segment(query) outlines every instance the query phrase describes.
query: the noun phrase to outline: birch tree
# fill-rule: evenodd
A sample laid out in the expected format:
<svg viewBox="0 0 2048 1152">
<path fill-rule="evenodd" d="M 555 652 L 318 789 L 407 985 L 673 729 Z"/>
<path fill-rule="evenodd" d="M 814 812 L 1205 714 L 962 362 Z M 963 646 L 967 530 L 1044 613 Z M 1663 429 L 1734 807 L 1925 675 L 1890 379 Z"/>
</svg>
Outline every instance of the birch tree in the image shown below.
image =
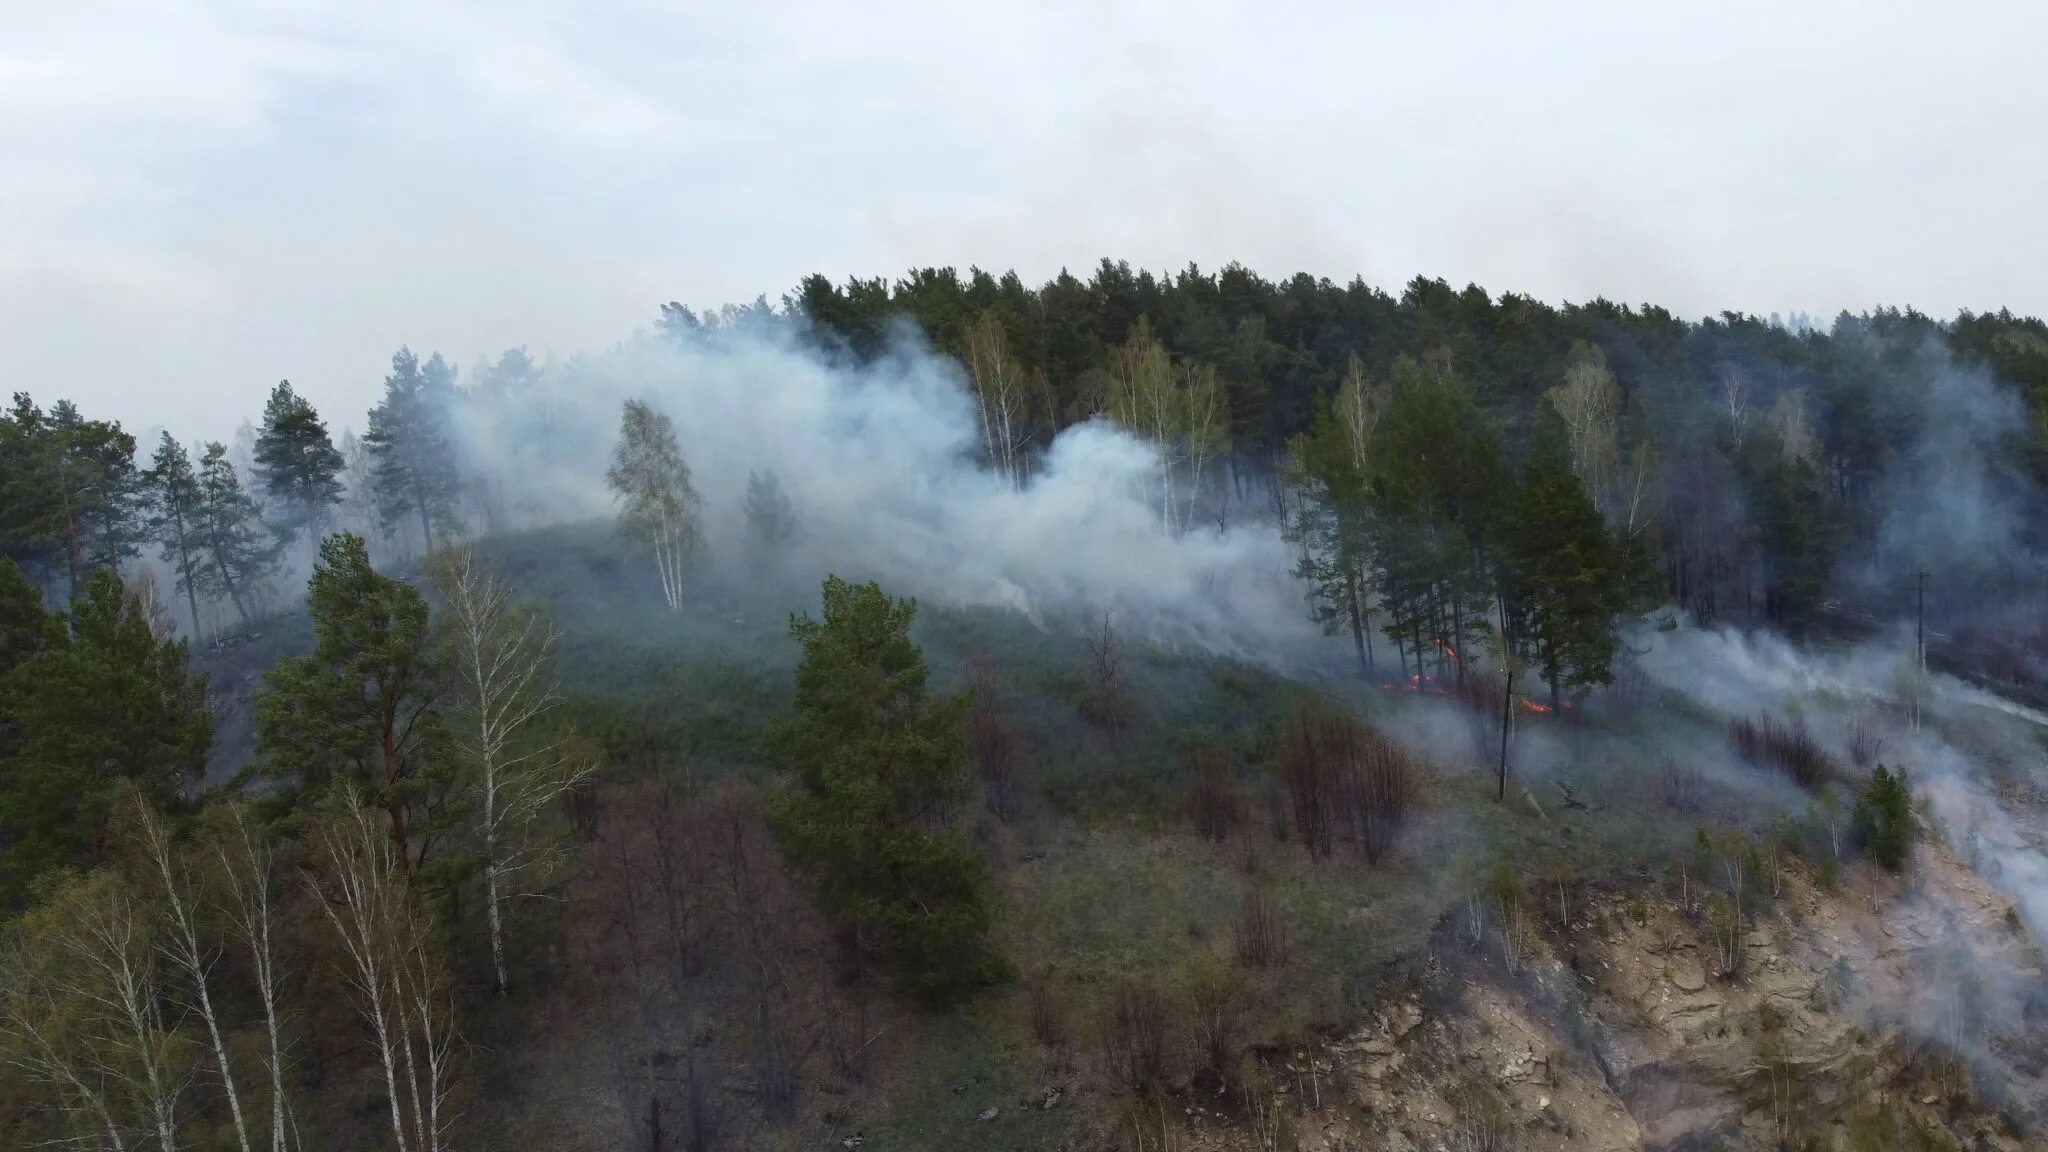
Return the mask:
<svg viewBox="0 0 2048 1152">
<path fill-rule="evenodd" d="M 512 604 L 512 587 L 468 546 L 443 555 L 435 572 L 436 586 L 447 603 L 447 664 L 460 682 L 455 742 L 469 761 L 486 890 L 486 919 L 495 993 L 509 991 L 504 942 L 504 911 L 510 898 L 536 893 L 563 856 L 561 840 L 541 835 L 537 826 L 547 806 L 590 776 L 592 764 L 571 752 L 562 736 L 541 731 L 541 721 L 561 703 L 550 659 L 560 631 L 537 610 Z"/>
<path fill-rule="evenodd" d="M 170 1152 L 178 1148 L 177 1109 L 192 1071 L 175 1020 L 166 1020 L 157 922 L 148 904 L 112 869 L 65 881 L 17 927 L 1 1026 L 6 1031 L 8 1062 L 55 1090 L 78 1138 L 116 1149 L 148 1145 Z"/>
<path fill-rule="evenodd" d="M 184 856 L 172 842 L 171 833 L 153 807 L 140 792 L 130 789 L 126 795 L 135 821 L 135 837 L 161 901 L 157 908 L 163 926 L 162 953 L 184 979 L 189 998 L 182 1003 L 197 1014 L 205 1028 L 240 1150 L 250 1152 L 251 1147 L 238 1088 L 209 984 L 218 949 L 201 943 L 197 921 L 198 901 Z"/>
<path fill-rule="evenodd" d="M 1028 438 L 1026 429 L 1031 379 L 1010 352 L 1008 338 L 998 314 L 985 310 L 966 329 L 963 337 L 970 389 L 976 400 L 984 448 L 995 471 L 1013 488 L 1020 486 L 1023 478 L 1023 454 Z"/>
<path fill-rule="evenodd" d="M 689 468 L 680 451 L 671 420 L 643 401 L 630 399 L 624 402 L 619 439 L 606 479 L 620 505 L 619 528 L 624 535 L 650 549 L 653 554 L 666 603 L 672 611 L 681 605 L 683 566 L 699 544 L 698 496 L 692 485 Z"/>
<path fill-rule="evenodd" d="M 1145 493 L 1147 501 L 1156 500 L 1163 526 L 1172 533 L 1184 532 L 1192 523 L 1207 467 L 1223 447 L 1227 417 L 1222 392 L 1212 367 L 1196 364 L 1176 365 L 1142 316 L 1124 346 L 1112 350 L 1106 408 L 1109 419 L 1149 442 L 1159 454 L 1158 493 Z"/>
<path fill-rule="evenodd" d="M 267 838 L 250 826 L 242 801 L 229 799 L 208 813 L 212 824 L 211 845 L 220 876 L 218 906 L 248 954 L 250 970 L 263 1011 L 266 1046 L 265 1064 L 270 1086 L 270 1152 L 285 1152 L 287 1145 L 287 1103 L 278 999 L 281 985 L 274 939 L 274 912 L 277 905 L 277 866 Z"/>
<path fill-rule="evenodd" d="M 375 1046 L 387 1098 L 389 1120 L 398 1152 L 441 1152 L 452 1120 L 445 1107 L 452 1082 L 453 1008 L 441 967 L 431 948 L 431 931 L 426 912 L 407 884 L 392 839 L 377 810 L 366 806 L 351 786 L 346 788 L 313 839 L 320 872 L 310 880 L 317 902 L 343 945 L 343 975 Z"/>
<path fill-rule="evenodd" d="M 1571 348 L 1564 382 L 1546 391 L 1545 398 L 1565 422 L 1573 467 L 1586 489 L 1605 510 L 1611 506 L 1618 462 L 1617 429 L 1621 393 L 1601 348 L 1580 340 Z"/>
</svg>

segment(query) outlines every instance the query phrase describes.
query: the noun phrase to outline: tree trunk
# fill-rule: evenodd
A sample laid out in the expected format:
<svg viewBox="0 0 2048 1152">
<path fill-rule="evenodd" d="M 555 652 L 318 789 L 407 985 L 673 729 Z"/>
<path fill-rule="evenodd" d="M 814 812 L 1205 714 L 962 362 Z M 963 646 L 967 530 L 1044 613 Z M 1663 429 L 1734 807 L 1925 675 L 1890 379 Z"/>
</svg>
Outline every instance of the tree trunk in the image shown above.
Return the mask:
<svg viewBox="0 0 2048 1152">
<path fill-rule="evenodd" d="M 1512 720 L 1514 665 L 1512 657 L 1504 657 L 1504 685 L 1497 800 L 1504 802 L 1509 739 Z"/>
<path fill-rule="evenodd" d="M 191 577 L 193 566 L 191 552 L 187 541 L 182 512 L 174 511 L 173 520 L 180 567 L 178 577 L 184 585 L 192 622 L 195 642 L 203 647 L 205 642 L 193 581 Z"/>
<path fill-rule="evenodd" d="M 1354 572 L 1347 575 L 1347 587 L 1349 620 L 1354 639 L 1354 645 L 1359 663 L 1361 675 L 1370 678 L 1372 669 L 1366 641 L 1363 614 L 1361 610 L 1358 577 Z"/>
<path fill-rule="evenodd" d="M 410 862 L 405 804 L 394 792 L 403 775 L 403 766 L 393 726 L 395 720 L 387 713 L 384 719 L 381 748 L 386 781 L 386 809 L 392 823 L 391 836 L 397 856 L 397 866 L 401 873 L 409 870 Z"/>
<path fill-rule="evenodd" d="M 494 982 L 494 993 L 502 997 L 509 992 L 509 982 L 506 969 L 501 909 L 500 867 L 496 859 L 495 845 L 487 848 L 490 858 L 486 865 L 487 917 Z"/>
<path fill-rule="evenodd" d="M 61 498 L 65 524 L 65 534 L 70 594 L 77 595 L 83 584 L 83 564 L 73 494 L 61 478 L 57 486 Z"/>
</svg>

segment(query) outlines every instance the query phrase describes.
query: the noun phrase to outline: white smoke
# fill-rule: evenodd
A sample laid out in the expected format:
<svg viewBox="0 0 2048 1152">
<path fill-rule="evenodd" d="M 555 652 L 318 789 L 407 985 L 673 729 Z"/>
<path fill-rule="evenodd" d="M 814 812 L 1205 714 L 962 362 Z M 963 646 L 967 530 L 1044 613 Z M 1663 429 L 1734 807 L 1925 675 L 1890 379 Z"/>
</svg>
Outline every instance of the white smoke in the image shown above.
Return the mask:
<svg viewBox="0 0 2048 1152">
<path fill-rule="evenodd" d="M 1098 418 L 1066 429 L 1048 446 L 1034 474 L 1018 489 L 982 466 L 974 402 L 956 363 L 928 351 L 912 330 L 898 329 L 889 355 L 860 368 L 837 364 L 775 325 L 681 345 L 644 336 L 557 374 L 533 407 L 547 413 L 550 460 L 537 462 L 512 429 L 529 425 L 496 417 L 470 421 L 468 450 L 475 460 L 500 462 L 507 486 L 529 493 L 522 502 L 556 518 L 609 516 L 612 504 L 603 484 L 621 400 L 639 396 L 670 416 L 703 498 L 711 564 L 745 554 L 743 500 L 749 472 L 773 469 L 790 497 L 799 527 L 798 546 L 811 568 L 882 581 L 891 590 L 959 605 L 1008 607 L 1035 617 L 1083 610 L 1115 612 L 1119 626 L 1161 641 L 1270 664 L 1296 660 L 1321 638 L 1306 612 L 1288 548 L 1274 525 L 1240 512 L 1234 525 L 1168 533 L 1142 494 L 1160 459 L 1153 446 Z"/>
</svg>

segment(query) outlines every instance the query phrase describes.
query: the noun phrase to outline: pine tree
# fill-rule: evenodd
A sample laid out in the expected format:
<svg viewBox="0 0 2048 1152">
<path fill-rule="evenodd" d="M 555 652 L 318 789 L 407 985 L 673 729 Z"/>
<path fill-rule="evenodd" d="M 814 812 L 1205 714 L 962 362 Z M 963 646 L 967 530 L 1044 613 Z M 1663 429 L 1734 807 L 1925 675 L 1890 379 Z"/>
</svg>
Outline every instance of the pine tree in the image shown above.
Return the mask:
<svg viewBox="0 0 2048 1152">
<path fill-rule="evenodd" d="M 200 536 L 202 492 L 187 451 L 168 432 L 164 432 L 145 480 L 151 497 L 149 528 L 162 548 L 161 558 L 172 566 L 178 591 L 184 595 L 191 617 L 194 638 L 204 645 L 204 636 L 196 598 L 203 581 L 203 547 Z"/>
<path fill-rule="evenodd" d="M 403 348 L 393 357 L 391 374 L 386 377 L 384 400 L 371 411 L 364 441 L 373 461 L 373 486 L 379 515 L 388 532 L 409 518 L 417 518 L 423 550 L 432 551 L 438 533 L 449 530 L 458 486 L 446 408 L 453 395 L 452 373 L 437 353 L 423 366 L 409 349 Z"/>
<path fill-rule="evenodd" d="M 1313 614 L 1328 633 L 1350 632 L 1362 676 L 1373 672 L 1370 619 L 1377 572 L 1379 530 L 1372 499 L 1373 438 L 1383 400 L 1373 392 L 1354 359 L 1354 373 L 1332 409 L 1319 415 L 1314 432 L 1293 442 L 1288 481 L 1300 496 L 1287 524 L 1288 536 L 1302 549 L 1295 575 L 1310 585 Z"/>
<path fill-rule="evenodd" d="M 11 730 L 0 780 L 0 824 L 9 834 L 0 860 L 12 892 L 49 866 L 92 863 L 97 854 L 114 787 L 126 779 L 159 803 L 175 800 L 202 775 L 212 737 L 212 716 L 206 705 L 205 677 L 190 672 L 185 641 L 158 638 L 146 614 L 112 572 L 94 571 L 67 611 L 46 618 L 40 643 L 0 678 L 0 710 Z M 34 623 L 25 609 L 26 582 L 11 564 L 0 569 L 0 603 L 7 603 L 10 631 Z M 7 646 L 18 649 L 23 638 L 14 637 Z"/>
<path fill-rule="evenodd" d="M 795 519 L 791 503 L 774 470 L 759 471 L 748 474 L 744 511 L 749 529 L 758 546 L 765 550 L 771 550 L 784 544 L 795 531 Z"/>
<path fill-rule="evenodd" d="M 606 480 L 622 506 L 618 522 L 620 533 L 652 550 L 666 603 L 673 611 L 681 604 L 683 566 L 699 544 L 698 497 L 692 485 L 690 471 L 682 455 L 670 419 L 642 401 L 628 399 L 623 406 L 619 439 Z"/>
<path fill-rule="evenodd" d="M 930 697 L 922 651 L 908 638 L 917 603 L 888 597 L 876 584 L 854 585 L 830 576 L 823 584 L 823 619 L 794 616 L 790 633 L 804 648 L 797 671 L 795 713 L 779 734 L 780 758 L 792 786 L 774 812 L 774 826 L 794 866 L 812 880 L 822 907 L 851 930 L 858 949 L 878 951 L 893 964 L 904 987 L 935 999 L 958 995 L 996 969 L 985 939 L 995 915 L 985 865 L 946 814 L 967 783 L 966 696 Z"/>
<path fill-rule="evenodd" d="M 14 393 L 10 409 L 0 420 L 0 548 L 24 570 L 40 572 L 45 587 L 58 557 L 61 521 L 56 515 L 57 502 L 49 478 L 49 442 L 53 433 L 45 415 L 26 393 Z"/>
<path fill-rule="evenodd" d="M 390 834 L 402 862 L 421 860 L 452 813 L 446 803 L 451 782 L 435 707 L 443 690 L 426 601 L 412 585 L 374 571 L 361 537 L 342 532 L 324 539 L 308 591 L 308 608 L 315 625 L 314 654 L 278 661 L 257 696 L 257 747 L 264 775 L 315 797 L 326 793 L 334 776 L 341 775 L 389 814 Z"/>
<path fill-rule="evenodd" d="M 226 595 L 246 628 L 254 623 L 249 604 L 276 569 L 278 561 L 277 541 L 264 528 L 257 502 L 244 490 L 224 444 L 213 442 L 206 444 L 197 479 L 196 527 L 198 544 L 203 556 L 196 573 L 209 596 Z"/>
<path fill-rule="evenodd" d="M 17 393 L 9 416 L 6 443 L 9 468 L 4 493 L 10 539 L 26 542 L 33 548 L 46 543 L 62 553 L 73 594 L 81 590 L 89 573 L 97 568 L 116 569 L 138 553 L 143 531 L 138 515 L 141 480 L 134 463 L 135 440 L 116 423 L 86 420 L 71 401 L 60 401 L 45 415 L 26 393 Z"/>
<path fill-rule="evenodd" d="M 340 475 L 345 463 L 314 407 L 296 394 L 289 381 L 281 381 L 271 392 L 253 449 L 256 473 L 276 511 L 272 526 L 289 542 L 302 533 L 318 538 L 342 495 Z"/>
<path fill-rule="evenodd" d="M 1555 411 L 1546 407 L 1539 415 L 1535 438 L 1521 477 L 1508 530 L 1511 539 L 1514 599 L 1521 621 L 1515 632 L 1549 682 L 1552 708 L 1559 706 L 1563 689 L 1610 682 L 1614 648 L 1613 619 L 1627 604 L 1627 580 L 1622 557 L 1599 510 L 1574 472 L 1568 427 Z"/>
<path fill-rule="evenodd" d="M 1879 865 L 1892 872 L 1902 871 L 1909 859 L 1912 834 L 1912 793 L 1907 771 L 1902 768 L 1894 771 L 1879 763 L 1874 769 L 1868 783 L 1859 793 L 1853 815 L 1853 828 L 1859 842 Z"/>
</svg>

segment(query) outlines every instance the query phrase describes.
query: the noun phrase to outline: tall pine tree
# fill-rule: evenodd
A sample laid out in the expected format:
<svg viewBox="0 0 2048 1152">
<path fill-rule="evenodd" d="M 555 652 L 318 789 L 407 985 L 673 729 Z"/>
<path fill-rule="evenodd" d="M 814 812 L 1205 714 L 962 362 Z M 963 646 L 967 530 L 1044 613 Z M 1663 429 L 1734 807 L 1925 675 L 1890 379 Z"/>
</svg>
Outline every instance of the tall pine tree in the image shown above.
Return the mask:
<svg viewBox="0 0 2048 1152">
<path fill-rule="evenodd" d="M 417 520 L 424 551 L 431 551 L 438 533 L 450 529 L 458 483 L 447 420 L 454 376 L 437 353 L 424 366 L 407 347 L 393 356 L 391 373 L 386 377 L 384 400 L 371 411 L 364 441 L 373 461 L 373 487 L 380 518 L 389 530 L 409 519 Z"/>
<path fill-rule="evenodd" d="M 413 585 L 374 571 L 361 536 L 340 532 L 324 539 L 307 594 L 317 636 L 313 654 L 278 661 L 257 698 L 257 747 L 265 774 L 285 786 L 319 797 L 337 774 L 347 778 L 389 814 L 392 838 L 400 860 L 408 866 L 422 862 L 448 811 L 451 766 L 435 710 L 443 688 L 426 601 Z"/>
<path fill-rule="evenodd" d="M 202 490 L 186 449 L 166 430 L 162 436 L 145 480 L 150 496 L 149 528 L 162 549 L 161 558 L 172 567 L 178 591 L 184 595 L 191 618 L 194 639 L 205 644 L 197 597 L 203 582 L 204 551 L 200 537 Z"/>
<path fill-rule="evenodd" d="M 272 526 L 289 542 L 304 532 L 317 538 L 325 528 L 333 508 L 343 496 L 340 475 L 345 463 L 313 405 L 297 395 L 289 381 L 281 381 L 271 392 L 253 450 L 256 473 L 274 508 Z"/>
<path fill-rule="evenodd" d="M 201 585 L 211 596 L 226 595 L 245 627 L 254 623 L 249 603 L 278 567 L 277 541 L 264 528 L 257 502 L 245 491 L 222 443 L 212 442 L 206 445 L 197 479 L 197 527 L 203 559 L 198 571 Z"/>
<path fill-rule="evenodd" d="M 1557 412 L 1546 404 L 1540 411 L 1531 451 L 1524 465 L 1506 531 L 1510 544 L 1517 638 L 1548 681 L 1552 708 L 1559 706 L 1563 690 L 1610 682 L 1614 647 L 1613 620 L 1628 604 L 1628 584 L 1622 555 L 1599 510 L 1574 471 L 1569 429 Z"/>
</svg>

